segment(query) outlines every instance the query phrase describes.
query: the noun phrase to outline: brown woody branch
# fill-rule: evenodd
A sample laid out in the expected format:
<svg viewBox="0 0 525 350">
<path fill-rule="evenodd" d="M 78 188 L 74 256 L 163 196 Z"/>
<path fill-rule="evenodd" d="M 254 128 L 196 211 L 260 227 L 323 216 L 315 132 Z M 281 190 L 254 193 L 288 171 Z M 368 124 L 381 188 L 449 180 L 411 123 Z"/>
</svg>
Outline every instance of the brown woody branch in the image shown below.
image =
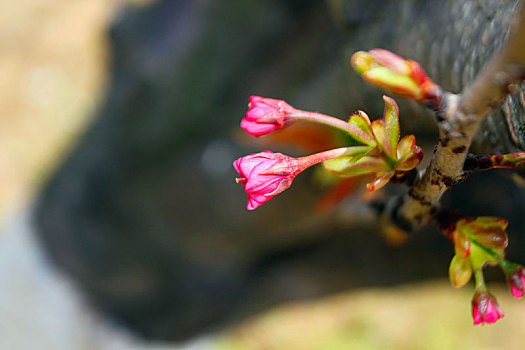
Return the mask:
<svg viewBox="0 0 525 350">
<path fill-rule="evenodd" d="M 490 111 L 500 105 L 505 97 L 511 92 L 515 84 L 525 79 L 525 6 L 522 5 L 517 12 L 516 20 L 512 25 L 509 38 L 501 52 L 469 86 L 460 94 L 445 93 L 436 118 L 439 130 L 440 138 L 431 162 L 425 171 L 415 181 L 414 185 L 407 194 L 392 207 L 391 215 L 394 222 L 405 229 L 411 230 L 419 227 L 427 222 L 438 209 L 441 196 L 448 188 L 464 179 L 464 165 L 467 153 L 480 124 Z"/>
</svg>

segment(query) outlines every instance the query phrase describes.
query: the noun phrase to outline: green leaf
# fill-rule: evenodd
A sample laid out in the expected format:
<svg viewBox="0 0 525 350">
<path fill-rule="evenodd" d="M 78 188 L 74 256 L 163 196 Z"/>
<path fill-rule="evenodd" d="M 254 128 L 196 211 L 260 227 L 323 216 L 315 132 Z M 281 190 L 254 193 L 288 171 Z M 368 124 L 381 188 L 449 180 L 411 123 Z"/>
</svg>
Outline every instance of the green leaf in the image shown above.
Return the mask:
<svg viewBox="0 0 525 350">
<path fill-rule="evenodd" d="M 376 142 L 373 136 L 374 135 L 370 135 L 365 131 L 361 130 L 360 128 L 353 124 L 350 124 L 349 130 L 347 130 L 348 135 L 349 135 L 353 138 L 359 142 L 368 146 L 376 146 Z"/>
<path fill-rule="evenodd" d="M 384 148 L 385 132 L 385 123 L 384 119 L 378 119 L 373 121 L 371 125 L 376 141 L 382 152 L 386 152 Z"/>
<path fill-rule="evenodd" d="M 364 114 L 364 115 L 365 116 L 356 114 L 351 116 L 348 122 L 348 123 L 361 131 L 366 135 L 368 139 L 365 140 L 367 145 L 371 146 L 375 146 L 376 145 L 375 138 L 372 131 L 369 120 L 368 119 L 364 113 L 365 112 L 358 111 Z M 361 139 L 364 139 L 361 134 Z"/>
<path fill-rule="evenodd" d="M 399 132 L 400 134 L 399 126 L 398 111 L 398 107 L 395 101 L 387 96 L 383 96 L 385 103 L 384 119 L 385 121 L 385 138 L 383 142 L 384 147 L 385 151 L 388 155 L 394 159 L 397 159 L 397 146 L 399 139 Z"/>
<path fill-rule="evenodd" d="M 339 176 L 348 177 L 380 172 L 390 170 L 383 160 L 381 158 L 374 156 L 362 156 L 358 158 L 354 156 L 346 156 L 332 159 L 323 162 L 323 165 L 327 170 L 332 172 Z"/>
<path fill-rule="evenodd" d="M 328 170 L 334 173 L 340 172 L 350 164 L 357 161 L 362 157 L 369 154 L 374 154 L 378 152 L 377 147 L 363 146 L 356 146 L 352 147 L 348 147 L 344 155 L 339 157 L 330 159 L 323 162 L 323 166 Z"/>
</svg>

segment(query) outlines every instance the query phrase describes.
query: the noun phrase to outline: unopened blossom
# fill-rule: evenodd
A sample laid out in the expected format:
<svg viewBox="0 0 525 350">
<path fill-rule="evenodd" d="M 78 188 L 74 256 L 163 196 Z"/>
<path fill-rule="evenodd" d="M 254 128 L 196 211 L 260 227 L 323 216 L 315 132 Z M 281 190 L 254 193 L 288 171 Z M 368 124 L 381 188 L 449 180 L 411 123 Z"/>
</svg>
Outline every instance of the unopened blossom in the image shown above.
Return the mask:
<svg viewBox="0 0 525 350">
<path fill-rule="evenodd" d="M 329 159 L 349 155 L 363 154 L 369 151 L 369 147 L 363 146 L 348 147 L 338 148 L 298 158 L 294 158 L 280 153 L 275 153 L 268 151 L 252 154 L 242 157 L 234 161 L 233 166 L 240 176 L 236 181 L 244 186 L 245 191 L 249 196 L 247 206 L 247 210 L 253 210 L 285 190 L 290 187 L 295 177 L 301 172 L 309 167 Z"/>
<path fill-rule="evenodd" d="M 247 207 L 248 210 L 253 210 L 288 188 L 292 183 L 296 175 L 303 170 L 299 163 L 295 158 L 279 153 L 275 153 L 268 151 L 264 151 L 259 153 L 247 155 L 236 160 L 233 164 L 235 169 L 242 177 L 235 179 L 242 184 L 249 196 Z"/>
<path fill-rule="evenodd" d="M 412 60 L 407 60 L 389 51 L 382 49 L 373 49 L 367 52 L 361 51 L 355 53 L 351 59 L 351 63 L 354 68 L 364 79 L 372 84 L 387 90 L 394 94 L 421 102 L 427 101 L 435 103 L 441 93 L 441 88 L 431 81 L 418 63 Z"/>
<path fill-rule="evenodd" d="M 294 119 L 290 117 L 296 110 L 284 101 L 256 96 L 251 96 L 249 99 L 250 102 L 249 107 L 250 107 L 245 116 L 241 121 L 241 127 L 248 133 L 254 136 L 261 136 L 283 128 L 293 123 Z"/>
<path fill-rule="evenodd" d="M 487 324 L 495 323 L 499 319 L 504 317 L 504 312 L 498 304 L 495 298 L 493 297 L 486 291 L 478 289 L 475 293 L 472 300 L 472 313 L 474 325 L 489 323 Z"/>
<path fill-rule="evenodd" d="M 399 110 L 396 102 L 387 96 L 382 96 L 385 102 L 384 119 L 375 119 L 372 123 L 364 111 L 358 111 L 350 117 L 348 124 L 360 131 L 361 139 L 365 140 L 368 136 L 372 141 L 367 143 L 363 142 L 373 148 L 366 155 L 348 156 L 329 160 L 323 163 L 325 169 L 339 176 L 347 177 L 371 174 L 375 175 L 375 179 L 366 186 L 369 191 L 373 191 L 382 188 L 395 176 L 399 176 L 415 168 L 423 158 L 423 151 L 417 146 L 413 135 L 407 135 L 400 140 L 399 125 Z"/>
<path fill-rule="evenodd" d="M 525 291 L 525 268 L 522 266 L 516 270 L 512 273 L 508 275 L 507 280 L 511 289 L 512 294 L 515 298 L 519 298 L 522 297 Z"/>
</svg>

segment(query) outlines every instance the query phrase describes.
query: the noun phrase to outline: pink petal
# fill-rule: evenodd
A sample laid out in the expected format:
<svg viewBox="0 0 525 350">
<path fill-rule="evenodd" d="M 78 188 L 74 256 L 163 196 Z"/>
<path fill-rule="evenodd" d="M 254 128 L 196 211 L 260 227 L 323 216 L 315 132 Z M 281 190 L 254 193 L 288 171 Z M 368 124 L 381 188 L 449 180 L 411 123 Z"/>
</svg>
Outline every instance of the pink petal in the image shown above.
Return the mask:
<svg viewBox="0 0 525 350">
<path fill-rule="evenodd" d="M 268 195 L 274 192 L 278 188 L 280 183 L 282 182 L 284 178 L 280 176 L 270 175 L 259 175 L 250 177 L 246 183 L 245 190 L 248 193 L 257 193 L 263 195 Z"/>
<path fill-rule="evenodd" d="M 248 178 L 252 171 L 254 167 L 261 163 L 261 161 L 267 161 L 273 153 L 269 151 L 264 151 L 262 152 L 248 155 L 240 158 L 234 161 L 233 165 L 236 171 L 243 177 Z"/>
<path fill-rule="evenodd" d="M 240 125 L 242 129 L 243 129 L 249 134 L 253 136 L 262 136 L 272 132 L 280 128 L 279 127 L 279 126 L 275 124 L 263 123 L 258 123 L 254 121 L 252 121 L 244 117 L 241 121 Z"/>
<path fill-rule="evenodd" d="M 261 118 L 270 113 L 275 113 L 276 109 L 261 102 L 255 102 L 251 105 L 253 106 L 248 110 L 246 114 L 246 118 L 252 121 L 255 121 Z"/>
<path fill-rule="evenodd" d="M 246 208 L 249 210 L 253 210 L 257 208 L 272 198 L 272 197 L 263 196 L 259 195 L 255 195 L 251 194 L 253 195 L 249 195 L 247 206 Z"/>
<path fill-rule="evenodd" d="M 405 59 L 387 50 L 381 49 L 373 49 L 369 51 L 369 52 L 377 63 L 388 68 L 389 69 L 399 74 L 409 74 L 410 71 Z"/>
<path fill-rule="evenodd" d="M 521 298 L 523 296 L 524 292 L 524 291 L 518 288 L 514 285 L 511 284 L 511 291 L 514 298 Z"/>
<path fill-rule="evenodd" d="M 484 316 L 484 321 L 489 324 L 494 323 L 500 318 L 500 316 L 497 309 L 493 304 L 494 303 L 489 303 L 487 310 Z"/>
<path fill-rule="evenodd" d="M 476 306 L 473 306 L 472 312 L 472 316 L 474 321 L 474 325 L 478 325 L 481 324 L 482 320 L 481 316 L 480 315 Z"/>
</svg>

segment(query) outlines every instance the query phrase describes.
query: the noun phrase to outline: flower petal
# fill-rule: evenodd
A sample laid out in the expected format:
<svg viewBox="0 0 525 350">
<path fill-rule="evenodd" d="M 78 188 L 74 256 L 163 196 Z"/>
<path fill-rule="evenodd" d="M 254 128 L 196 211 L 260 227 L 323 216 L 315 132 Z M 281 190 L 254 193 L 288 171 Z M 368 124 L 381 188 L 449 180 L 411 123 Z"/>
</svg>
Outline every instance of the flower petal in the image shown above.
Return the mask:
<svg viewBox="0 0 525 350">
<path fill-rule="evenodd" d="M 398 74 L 405 75 L 410 74 L 410 67 L 405 59 L 387 50 L 383 49 L 370 49 L 369 53 L 377 63 L 377 64 L 385 67 L 394 72 Z"/>
<path fill-rule="evenodd" d="M 240 124 L 241 128 L 249 134 L 253 136 L 262 136 L 270 133 L 281 128 L 275 124 L 264 123 L 260 123 L 251 120 L 247 118 L 243 118 Z"/>
</svg>

